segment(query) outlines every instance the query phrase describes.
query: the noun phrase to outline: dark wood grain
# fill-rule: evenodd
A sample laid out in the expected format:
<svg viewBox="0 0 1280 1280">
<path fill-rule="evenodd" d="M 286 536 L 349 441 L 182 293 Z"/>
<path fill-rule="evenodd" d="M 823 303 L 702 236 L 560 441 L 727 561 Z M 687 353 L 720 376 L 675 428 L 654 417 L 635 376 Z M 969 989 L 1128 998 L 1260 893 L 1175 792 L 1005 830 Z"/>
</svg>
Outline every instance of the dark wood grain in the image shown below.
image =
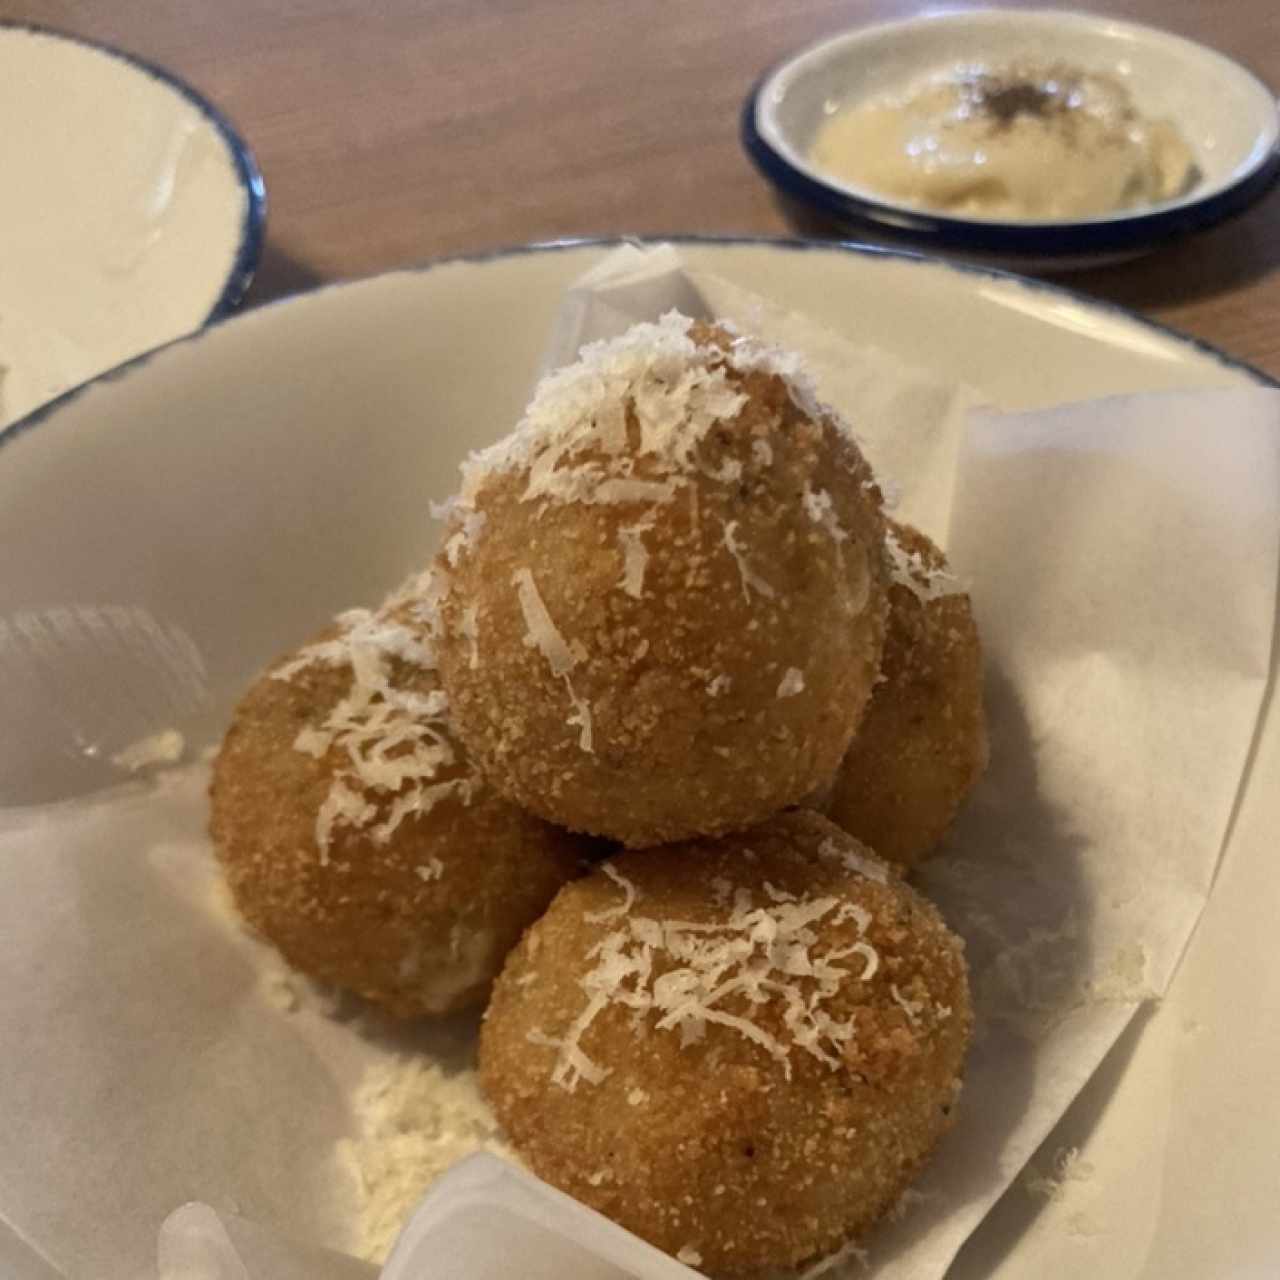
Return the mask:
<svg viewBox="0 0 1280 1280">
<path fill-rule="evenodd" d="M 113 43 L 170 66 L 219 103 L 252 143 L 265 175 L 270 199 L 268 250 L 249 304 L 330 279 L 357 276 L 442 255 L 562 235 L 679 232 L 792 234 L 794 230 L 739 148 L 736 121 L 742 99 L 762 70 L 808 41 L 855 23 L 904 14 L 916 7 L 891 0 L 693 0 L 622 4 L 619 0 L 65 0 L 9 0 L 0 13 Z M 1225 226 L 1135 263 L 1073 275 L 1068 283 L 1149 313 L 1280 375 L 1280 193 Z M 1108 11 L 1197 37 L 1248 64 L 1272 85 L 1280 84 L 1280 26 L 1274 0 L 1118 0 Z"/>
</svg>

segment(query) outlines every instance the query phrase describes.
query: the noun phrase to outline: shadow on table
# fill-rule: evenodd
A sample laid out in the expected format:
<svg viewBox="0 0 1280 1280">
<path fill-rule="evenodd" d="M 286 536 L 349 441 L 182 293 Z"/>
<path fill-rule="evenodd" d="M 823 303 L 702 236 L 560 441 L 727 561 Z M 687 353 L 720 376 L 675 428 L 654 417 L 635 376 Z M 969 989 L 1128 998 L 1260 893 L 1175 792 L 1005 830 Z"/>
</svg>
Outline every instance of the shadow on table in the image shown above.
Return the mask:
<svg viewBox="0 0 1280 1280">
<path fill-rule="evenodd" d="M 1056 276 L 1056 281 L 1133 309 L 1144 310 L 1166 307 L 1225 294 L 1280 268 L 1280 188 L 1275 188 L 1253 209 L 1202 234 L 1192 235 L 1150 255 L 1111 266 Z"/>
<path fill-rule="evenodd" d="M 327 282 L 327 278 L 318 270 L 293 256 L 268 240 L 264 247 L 257 271 L 241 305 L 241 309 L 247 309 L 294 294 L 305 292 Z"/>
<path fill-rule="evenodd" d="M 1140 311 L 1167 307 L 1228 293 L 1280 267 L 1280 186 L 1276 186 L 1253 208 L 1206 232 L 1188 236 L 1154 252 L 1111 265 L 1081 270 L 1032 270 L 993 260 L 990 264 L 1021 274 L 1034 274 L 1071 289 L 1102 297 L 1119 305 Z M 855 241 L 903 251 L 930 252 L 918 243 L 875 228 L 841 229 L 806 207 L 780 197 L 774 203 L 797 235 L 807 238 Z"/>
</svg>

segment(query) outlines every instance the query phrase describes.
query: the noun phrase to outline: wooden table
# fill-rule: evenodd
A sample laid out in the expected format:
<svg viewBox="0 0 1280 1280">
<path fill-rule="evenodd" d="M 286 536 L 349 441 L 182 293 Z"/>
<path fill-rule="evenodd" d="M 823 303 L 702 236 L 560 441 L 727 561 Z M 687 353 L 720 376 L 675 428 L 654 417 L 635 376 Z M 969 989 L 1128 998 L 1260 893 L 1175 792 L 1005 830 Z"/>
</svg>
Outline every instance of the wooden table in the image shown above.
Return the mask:
<svg viewBox="0 0 1280 1280">
<path fill-rule="evenodd" d="M 268 245 L 249 304 L 335 278 L 358 276 L 439 256 L 530 240 L 582 234 L 702 232 L 784 235 L 794 231 L 738 145 L 739 105 L 761 71 L 806 42 L 850 25 L 907 13 L 922 5 L 890 0 L 277 0 L 1 0 L 0 17 L 35 21 L 123 47 L 173 68 L 221 105 L 253 145 L 265 176 L 270 202 Z M 1127 265 L 1073 275 L 1068 283 L 1153 315 L 1280 376 L 1280 189 L 1246 214 L 1209 233 Z M 1108 11 L 1205 40 L 1280 87 L 1280 23 L 1275 0 L 1113 0 Z"/>
</svg>

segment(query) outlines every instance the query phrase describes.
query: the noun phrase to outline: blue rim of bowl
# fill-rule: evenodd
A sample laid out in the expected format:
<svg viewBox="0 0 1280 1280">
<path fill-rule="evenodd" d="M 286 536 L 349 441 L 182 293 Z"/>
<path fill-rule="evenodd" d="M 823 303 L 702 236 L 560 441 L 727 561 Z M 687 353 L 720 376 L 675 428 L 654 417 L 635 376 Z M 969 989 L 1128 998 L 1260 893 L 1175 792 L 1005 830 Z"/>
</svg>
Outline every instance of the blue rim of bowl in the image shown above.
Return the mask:
<svg viewBox="0 0 1280 1280">
<path fill-rule="evenodd" d="M 253 279 L 260 260 L 264 241 L 267 201 L 263 177 L 251 149 L 224 113 L 202 94 L 174 73 L 133 53 L 105 43 L 37 23 L 0 19 L 0 31 L 11 30 L 59 39 L 119 60 L 173 90 L 197 109 L 213 127 L 227 148 L 247 200 L 236 250 L 229 274 L 215 302 L 202 323 L 206 324 L 225 317 L 239 304 Z"/>
<path fill-rule="evenodd" d="M 302 292 L 275 298 L 251 310 L 254 316 L 318 295 L 402 274 L 425 274 L 433 269 L 459 264 L 480 264 L 528 255 L 588 249 L 614 250 L 626 244 L 641 249 L 661 244 L 720 247 L 762 247 L 788 252 L 828 252 L 867 258 L 889 258 L 907 265 L 933 268 L 960 275 L 1006 283 L 1067 300 L 1121 319 L 1189 348 L 1265 388 L 1280 390 L 1280 379 L 1225 352 L 1205 340 L 1149 318 L 1120 305 L 1068 287 L 989 266 L 953 261 L 925 253 L 845 240 L 694 233 L 674 233 L 663 235 L 582 236 L 530 242 L 446 256 L 360 278 L 329 281 Z M 25 436 L 94 386 L 122 380 L 168 350 L 195 342 L 219 328 L 223 322 L 180 336 L 72 387 L 0 430 L 0 450 L 20 436 Z"/>
<path fill-rule="evenodd" d="M 740 117 L 741 144 L 763 176 L 785 195 L 842 226 L 858 225 L 917 242 L 921 247 L 1042 259 L 1120 253 L 1145 248 L 1205 230 L 1238 214 L 1264 196 L 1280 177 L 1280 143 L 1269 149 L 1255 166 L 1230 186 L 1202 200 L 1098 222 L 1019 223 L 975 221 L 942 216 L 860 196 L 804 173 L 767 141 L 757 127 L 758 107 L 763 90 L 790 58 L 767 71 L 749 92 Z"/>
</svg>

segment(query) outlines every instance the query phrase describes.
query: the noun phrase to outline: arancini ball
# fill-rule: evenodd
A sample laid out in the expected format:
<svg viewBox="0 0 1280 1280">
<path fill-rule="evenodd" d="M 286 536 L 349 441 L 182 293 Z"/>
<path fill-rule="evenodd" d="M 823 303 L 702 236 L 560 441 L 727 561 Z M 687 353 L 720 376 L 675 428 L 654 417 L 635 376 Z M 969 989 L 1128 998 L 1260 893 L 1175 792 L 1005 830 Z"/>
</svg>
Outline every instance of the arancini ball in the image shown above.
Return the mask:
<svg viewBox="0 0 1280 1280">
<path fill-rule="evenodd" d="M 988 739 L 983 701 L 981 647 L 969 599 L 948 572 L 944 554 L 919 531 L 890 521 L 886 541 L 893 569 L 881 679 L 822 808 L 834 822 L 900 868 L 907 871 L 934 850 L 988 764 Z"/>
<path fill-rule="evenodd" d="M 481 773 L 507 798 L 551 821 L 636 847 L 749 827 L 830 782 L 863 713 L 880 665 L 887 579 L 880 494 L 850 429 L 814 401 L 794 357 L 670 312 L 660 323 L 637 325 L 618 339 L 585 347 L 579 361 L 543 380 L 515 433 L 469 460 L 437 566 L 442 586 L 440 668 L 457 732 Z"/>
<path fill-rule="evenodd" d="M 242 698 L 215 762 L 211 787 L 211 834 L 234 901 L 244 919 L 304 974 L 358 993 L 402 1018 L 445 1013 L 482 1002 L 508 951 L 566 881 L 577 874 L 584 841 L 522 812 L 496 794 L 474 773 L 452 733 L 432 651 L 429 600 L 402 594 L 379 611 L 350 610 L 314 642 L 270 668 Z"/>
<path fill-rule="evenodd" d="M 496 985 L 480 1036 L 481 1083 L 511 1144 L 536 1174 L 673 1255 L 717 1276 L 751 1276 L 817 1261 L 858 1236 L 893 1206 L 951 1123 L 972 1022 L 963 946 L 928 903 L 865 848 L 816 813 L 793 810 L 745 833 L 622 854 L 564 888 L 510 956 Z"/>
</svg>

